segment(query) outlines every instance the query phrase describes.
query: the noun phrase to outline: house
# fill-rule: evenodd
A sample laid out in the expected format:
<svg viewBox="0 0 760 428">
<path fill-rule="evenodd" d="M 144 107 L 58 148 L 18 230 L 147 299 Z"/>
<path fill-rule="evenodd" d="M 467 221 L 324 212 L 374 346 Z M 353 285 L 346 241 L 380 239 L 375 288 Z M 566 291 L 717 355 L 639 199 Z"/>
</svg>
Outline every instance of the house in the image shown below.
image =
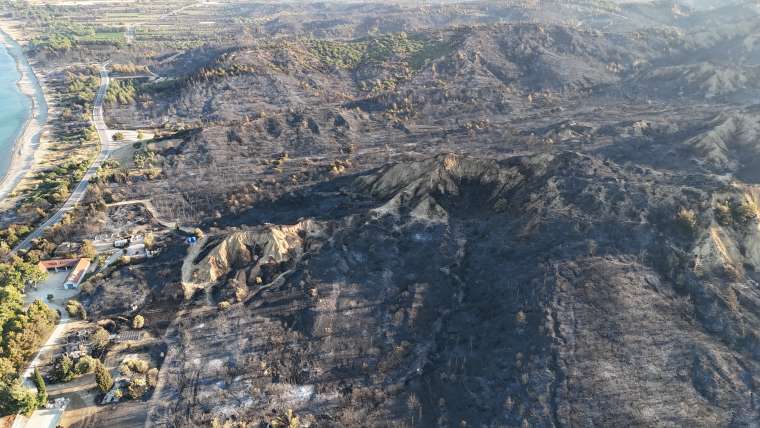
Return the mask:
<svg viewBox="0 0 760 428">
<path fill-rule="evenodd" d="M 46 260 L 38 262 L 38 268 L 43 271 L 50 271 L 54 272 L 67 271 L 75 267 L 79 261 L 79 259 L 53 259 L 51 260 Z"/>
<path fill-rule="evenodd" d="M 81 283 L 91 264 L 90 259 L 86 258 L 81 258 L 77 263 L 69 274 L 64 283 L 64 289 L 74 289 L 78 288 Z"/>
</svg>

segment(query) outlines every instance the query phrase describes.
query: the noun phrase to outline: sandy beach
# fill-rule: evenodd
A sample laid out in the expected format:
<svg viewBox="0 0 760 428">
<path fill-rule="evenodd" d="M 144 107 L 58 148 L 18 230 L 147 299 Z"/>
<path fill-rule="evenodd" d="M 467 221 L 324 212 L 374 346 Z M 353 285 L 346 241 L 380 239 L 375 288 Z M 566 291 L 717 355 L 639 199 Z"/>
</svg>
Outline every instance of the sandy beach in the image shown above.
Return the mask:
<svg viewBox="0 0 760 428">
<path fill-rule="evenodd" d="M 29 98 L 31 102 L 31 114 L 15 143 L 10 167 L 6 173 L 0 180 L 0 201 L 4 200 L 11 194 L 34 164 L 48 115 L 48 108 L 43 89 L 31 66 L 23 55 L 23 51 L 19 45 L 4 28 L 0 28 L 0 40 L 14 59 L 21 77 L 17 84 L 21 93 Z"/>
</svg>

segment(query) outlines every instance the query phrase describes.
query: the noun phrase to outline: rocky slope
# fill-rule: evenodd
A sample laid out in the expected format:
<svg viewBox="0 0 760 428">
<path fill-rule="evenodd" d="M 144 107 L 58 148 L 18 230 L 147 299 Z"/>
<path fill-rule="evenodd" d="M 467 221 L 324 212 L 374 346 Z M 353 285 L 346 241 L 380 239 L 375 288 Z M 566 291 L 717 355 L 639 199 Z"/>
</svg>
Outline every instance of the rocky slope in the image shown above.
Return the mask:
<svg viewBox="0 0 760 428">
<path fill-rule="evenodd" d="M 288 203 L 268 203 L 252 208 L 256 215 L 240 215 L 242 230 L 217 235 L 195 262 L 198 275 L 208 280 L 214 301 L 232 303 L 228 310 L 191 309 L 173 325 L 160 391 L 152 399 L 151 421 L 164 426 L 198 426 L 213 420 L 268 421 L 290 409 L 311 426 L 386 426 L 388 422 L 424 426 L 573 426 L 577 425 L 676 426 L 746 426 L 758 418 L 755 377 L 760 375 L 757 309 L 760 299 L 755 273 L 760 264 L 757 193 L 721 179 L 700 176 L 680 177 L 646 168 L 626 167 L 571 151 L 494 161 L 446 154 L 420 162 L 397 164 L 290 195 Z M 331 184 L 342 202 L 365 208 L 349 213 L 314 203 L 313 191 L 326 192 Z M 303 219 L 294 226 L 265 225 L 249 219 L 288 216 L 281 208 L 300 205 Z"/>
</svg>

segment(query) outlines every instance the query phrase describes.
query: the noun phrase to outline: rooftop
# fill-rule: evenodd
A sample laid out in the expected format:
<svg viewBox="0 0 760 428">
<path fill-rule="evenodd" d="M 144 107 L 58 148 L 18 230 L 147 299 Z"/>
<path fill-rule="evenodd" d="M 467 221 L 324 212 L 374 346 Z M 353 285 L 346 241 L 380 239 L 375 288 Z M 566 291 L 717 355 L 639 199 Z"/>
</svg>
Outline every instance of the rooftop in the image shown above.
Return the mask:
<svg viewBox="0 0 760 428">
<path fill-rule="evenodd" d="M 81 282 L 82 278 L 85 274 L 91 263 L 90 259 L 86 258 L 81 258 L 76 264 L 76 265 L 68 277 L 65 283 L 73 283 L 77 285 Z"/>
<path fill-rule="evenodd" d="M 46 270 L 67 268 L 71 268 L 77 265 L 80 261 L 80 259 L 53 259 L 51 260 L 43 260 L 38 263 L 38 267 L 42 270 Z"/>
</svg>

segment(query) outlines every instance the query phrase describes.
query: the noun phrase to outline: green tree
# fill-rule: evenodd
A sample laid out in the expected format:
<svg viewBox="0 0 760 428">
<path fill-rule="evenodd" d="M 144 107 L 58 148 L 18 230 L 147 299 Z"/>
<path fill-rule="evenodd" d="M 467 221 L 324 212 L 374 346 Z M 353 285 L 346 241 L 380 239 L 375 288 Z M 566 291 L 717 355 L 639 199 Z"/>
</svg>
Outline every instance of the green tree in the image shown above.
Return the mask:
<svg viewBox="0 0 760 428">
<path fill-rule="evenodd" d="M 17 373 L 16 368 L 12 361 L 9 359 L 4 357 L 0 357 L 0 383 L 6 383 L 11 381 L 15 377 Z"/>
<path fill-rule="evenodd" d="M 48 276 L 48 272 L 40 269 L 37 265 L 32 263 L 24 262 L 19 261 L 15 263 L 15 269 L 17 269 L 21 277 L 21 281 L 23 285 L 36 285 L 46 280 Z"/>
<path fill-rule="evenodd" d="M 110 373 L 106 367 L 102 364 L 98 364 L 95 370 L 95 376 L 96 382 L 101 392 L 105 393 L 109 391 L 113 386 L 113 380 Z"/>
<path fill-rule="evenodd" d="M 38 405 L 43 405 L 47 403 L 48 399 L 45 382 L 38 368 L 35 368 L 34 373 L 34 383 L 37 389 L 37 399 Z"/>
<path fill-rule="evenodd" d="M 10 359 L 17 369 L 34 354 L 42 343 L 45 336 L 51 331 L 58 319 L 57 314 L 38 299 L 30 305 L 25 311 L 22 306 L 18 308 L 11 308 L 11 318 L 2 328 L 4 346 L 0 352 L 0 356 Z M 0 301 L 1 308 L 5 302 Z"/>
<path fill-rule="evenodd" d="M 75 375 L 74 367 L 74 363 L 72 359 L 67 355 L 63 355 L 56 358 L 53 367 L 52 375 L 55 380 L 63 383 L 71 381 Z"/>
<path fill-rule="evenodd" d="M 0 414 L 8 415 L 20 413 L 28 416 L 32 414 L 38 405 L 36 396 L 32 391 L 23 386 L 19 378 L 7 383 L 0 384 Z"/>
</svg>

